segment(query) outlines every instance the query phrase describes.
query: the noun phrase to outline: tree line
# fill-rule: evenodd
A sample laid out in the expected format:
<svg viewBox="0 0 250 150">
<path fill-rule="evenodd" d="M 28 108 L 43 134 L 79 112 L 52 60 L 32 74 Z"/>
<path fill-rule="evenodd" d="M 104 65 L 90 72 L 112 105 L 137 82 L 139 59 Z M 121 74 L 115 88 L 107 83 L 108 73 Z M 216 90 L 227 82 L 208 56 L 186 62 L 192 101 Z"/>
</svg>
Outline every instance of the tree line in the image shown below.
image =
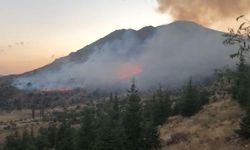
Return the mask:
<svg viewBox="0 0 250 150">
<path fill-rule="evenodd" d="M 74 127 L 71 123 L 70 118 L 61 118 L 60 123 L 51 123 L 48 128 L 41 128 L 38 134 L 34 134 L 33 130 L 26 130 L 22 133 L 14 132 L 6 138 L 6 142 L 2 147 L 3 150 L 47 150 L 51 149 L 60 150 L 115 150 L 119 149 L 123 150 L 144 150 L 159 149 L 160 147 L 159 126 L 167 122 L 168 117 L 179 114 L 188 117 L 193 115 L 199 111 L 208 101 L 208 94 L 202 90 L 200 90 L 190 80 L 184 88 L 182 94 L 178 97 L 178 101 L 170 97 L 170 93 L 160 87 L 155 91 L 152 97 L 148 100 L 143 100 L 140 96 L 134 81 L 129 89 L 126 98 L 121 98 L 115 94 L 111 94 L 108 100 L 98 103 L 91 102 L 82 110 L 80 128 Z"/>
<path fill-rule="evenodd" d="M 235 70 L 231 70 L 230 73 L 229 79 L 233 81 L 233 83 L 230 91 L 232 95 L 233 98 L 238 101 L 238 102 L 244 110 L 245 109 L 246 113 L 245 118 L 244 116 L 240 122 L 240 129 L 236 131 L 241 137 L 249 139 L 250 137 L 250 67 L 249 63 L 250 37 L 250 21 L 247 20 L 244 15 L 243 15 L 236 18 L 236 21 L 240 23 L 239 27 L 235 30 L 233 29 L 229 29 L 229 33 L 223 35 L 227 38 L 224 42 L 225 45 L 228 45 L 237 47 L 237 49 L 234 53 L 229 56 L 233 59 L 234 59 L 238 60 L 236 65 L 236 69 Z"/>
</svg>

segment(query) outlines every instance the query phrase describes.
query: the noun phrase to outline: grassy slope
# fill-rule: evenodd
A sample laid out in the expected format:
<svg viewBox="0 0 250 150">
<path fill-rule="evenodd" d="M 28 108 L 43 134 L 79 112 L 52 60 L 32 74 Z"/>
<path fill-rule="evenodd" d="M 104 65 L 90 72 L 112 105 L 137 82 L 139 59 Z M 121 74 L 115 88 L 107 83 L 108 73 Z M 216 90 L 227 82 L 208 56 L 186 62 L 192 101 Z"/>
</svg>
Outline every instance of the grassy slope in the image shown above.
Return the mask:
<svg viewBox="0 0 250 150">
<path fill-rule="evenodd" d="M 168 123 L 161 127 L 160 132 L 162 140 L 163 150 L 250 150 L 250 141 L 243 140 L 238 137 L 234 130 L 239 128 L 239 122 L 240 118 L 244 115 L 244 113 L 237 103 L 227 97 L 228 98 L 220 98 L 219 100 L 211 102 L 211 103 L 204 107 L 204 109 L 194 116 L 190 118 L 184 118 L 180 116 L 177 116 L 170 118 Z M 173 139 L 178 139 L 178 140 L 173 142 Z M 177 134 L 174 138 L 170 138 Z"/>
</svg>

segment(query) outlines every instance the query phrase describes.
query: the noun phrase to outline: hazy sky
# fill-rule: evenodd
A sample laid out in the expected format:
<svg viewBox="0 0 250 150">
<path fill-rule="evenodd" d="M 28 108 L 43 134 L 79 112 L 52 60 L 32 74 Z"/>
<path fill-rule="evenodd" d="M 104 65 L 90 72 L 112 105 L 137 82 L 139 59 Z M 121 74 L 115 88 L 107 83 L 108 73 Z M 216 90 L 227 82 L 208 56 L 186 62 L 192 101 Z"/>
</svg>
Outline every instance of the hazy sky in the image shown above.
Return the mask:
<svg viewBox="0 0 250 150">
<path fill-rule="evenodd" d="M 124 28 L 131 28 L 138 29 L 147 25 L 152 25 L 156 26 L 170 22 L 169 17 L 156 11 L 157 7 L 156 1 L 152 0 L 0 0 L 0 17 L 1 21 L 0 30 L 0 74 L 20 73 L 21 72 L 30 70 L 46 64 L 53 61 L 56 58 L 66 55 L 83 47 L 106 35 L 114 30 Z"/>
<path fill-rule="evenodd" d="M 170 23 L 172 20 L 168 13 L 169 12 L 160 13 L 157 2 L 163 1 L 165 0 L 0 0 L 0 69 L 0 74 L 5 74 L 20 73 L 31 70 L 49 63 L 55 59 L 64 56 L 85 46 L 93 42 L 111 32 L 117 29 L 126 28 L 140 29 L 145 26 L 151 25 L 155 26 Z M 218 25 L 216 29 L 224 30 Z M 219 23 L 225 23 L 222 19 Z"/>
</svg>

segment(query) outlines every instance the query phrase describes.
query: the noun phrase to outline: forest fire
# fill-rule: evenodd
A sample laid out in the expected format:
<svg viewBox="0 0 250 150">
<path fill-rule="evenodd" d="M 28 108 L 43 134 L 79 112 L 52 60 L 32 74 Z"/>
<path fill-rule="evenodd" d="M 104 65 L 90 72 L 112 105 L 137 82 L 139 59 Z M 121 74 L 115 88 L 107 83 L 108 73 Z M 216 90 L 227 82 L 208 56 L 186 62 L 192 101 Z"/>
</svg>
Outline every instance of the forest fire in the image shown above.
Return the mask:
<svg viewBox="0 0 250 150">
<path fill-rule="evenodd" d="M 141 66 L 140 66 L 136 64 L 124 64 L 119 68 L 118 73 L 119 79 L 123 80 L 127 80 L 134 76 L 136 76 L 140 74 L 141 74 L 142 70 Z"/>
<path fill-rule="evenodd" d="M 73 89 L 71 88 L 66 87 L 63 87 L 59 88 L 45 88 L 40 91 L 42 92 L 49 93 L 56 92 L 63 93 L 67 93 L 73 91 Z"/>
</svg>

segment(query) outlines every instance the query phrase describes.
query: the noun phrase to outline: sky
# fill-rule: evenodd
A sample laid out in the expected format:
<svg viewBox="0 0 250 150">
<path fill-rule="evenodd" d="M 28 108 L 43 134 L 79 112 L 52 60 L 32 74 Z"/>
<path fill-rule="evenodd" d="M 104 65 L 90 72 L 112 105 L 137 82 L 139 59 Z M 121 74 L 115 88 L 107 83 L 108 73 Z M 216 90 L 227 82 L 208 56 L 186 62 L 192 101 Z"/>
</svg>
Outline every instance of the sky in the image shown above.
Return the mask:
<svg viewBox="0 0 250 150">
<path fill-rule="evenodd" d="M 71 0 L 0 0 L 0 17 L 1 21 L 0 30 L 0 75 L 13 74 L 25 72 L 47 64 L 51 62 L 55 59 L 67 55 L 71 52 L 75 51 L 95 41 L 113 31 L 118 29 L 127 28 L 139 29 L 148 25 L 153 25 L 155 26 L 165 24 L 170 22 L 169 17 L 163 14 L 157 13 L 157 3 L 153 0 Z"/>
<path fill-rule="evenodd" d="M 0 75 L 14 74 L 21 73 L 32 70 L 50 63 L 56 59 L 78 50 L 115 30 L 126 28 L 139 29 L 145 26 L 151 25 L 156 26 L 171 23 L 174 19 L 169 15 L 177 13 L 169 12 L 167 9 L 168 1 L 177 2 L 170 0 L 0 0 L 0 71 Z M 226 30 L 219 25 L 225 21 L 220 21 L 217 26 L 210 25 L 212 28 L 220 30 Z M 173 6 L 179 8 L 179 6 L 175 4 Z M 159 5 L 163 6 L 159 10 Z"/>
</svg>

